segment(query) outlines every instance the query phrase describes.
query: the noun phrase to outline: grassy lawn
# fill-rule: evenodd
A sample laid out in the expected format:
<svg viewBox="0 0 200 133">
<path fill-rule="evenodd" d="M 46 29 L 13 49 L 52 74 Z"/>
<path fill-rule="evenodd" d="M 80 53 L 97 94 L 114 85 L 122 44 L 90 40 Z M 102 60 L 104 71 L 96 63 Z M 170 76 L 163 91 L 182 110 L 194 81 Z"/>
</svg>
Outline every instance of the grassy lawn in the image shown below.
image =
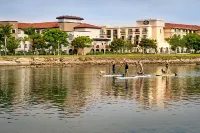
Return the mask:
<svg viewBox="0 0 200 133">
<path fill-rule="evenodd" d="M 4 59 L 9 58 L 64 58 L 62 57 L 69 58 L 100 58 L 122 58 L 139 59 L 150 59 L 148 60 L 154 59 L 152 60 L 161 59 L 167 60 L 170 59 L 191 59 L 200 58 L 200 54 L 103 54 L 101 55 L 78 55 L 80 56 L 72 55 L 64 55 L 60 56 L 48 55 L 29 55 L 23 56 L 25 55 L 8 56 L 0 56 L 0 58 Z"/>
</svg>

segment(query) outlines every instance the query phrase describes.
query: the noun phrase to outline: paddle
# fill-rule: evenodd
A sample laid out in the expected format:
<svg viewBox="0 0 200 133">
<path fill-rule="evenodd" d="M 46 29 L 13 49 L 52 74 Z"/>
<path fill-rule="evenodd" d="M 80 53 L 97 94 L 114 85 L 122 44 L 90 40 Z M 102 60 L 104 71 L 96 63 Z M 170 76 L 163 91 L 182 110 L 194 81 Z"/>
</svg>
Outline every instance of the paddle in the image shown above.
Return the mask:
<svg viewBox="0 0 200 133">
<path fill-rule="evenodd" d="M 109 75 L 110 73 L 110 64 L 109 66 Z"/>
<path fill-rule="evenodd" d="M 176 77 L 178 74 L 174 72 L 170 69 L 169 69 L 171 72 L 175 74 Z"/>
</svg>

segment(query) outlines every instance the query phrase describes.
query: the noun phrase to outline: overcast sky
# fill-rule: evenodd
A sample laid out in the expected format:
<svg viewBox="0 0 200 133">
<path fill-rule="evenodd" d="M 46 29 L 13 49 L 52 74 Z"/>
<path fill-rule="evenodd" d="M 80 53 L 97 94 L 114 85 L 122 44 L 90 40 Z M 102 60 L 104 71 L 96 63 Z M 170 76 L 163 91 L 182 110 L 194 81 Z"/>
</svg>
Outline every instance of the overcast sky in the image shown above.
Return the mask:
<svg viewBox="0 0 200 133">
<path fill-rule="evenodd" d="M 136 20 L 140 19 L 155 18 L 159 18 L 163 19 L 168 22 L 179 23 L 191 24 L 195 24 L 200 25 L 200 17 L 199 13 L 200 9 L 200 0 L 0 0 L 0 20 L 17 20 L 21 22 L 37 22 L 52 21 L 56 21 L 56 17 L 62 15 L 71 15 L 83 17 L 85 19 L 84 22 L 97 25 L 127 26 L 134 26 Z"/>
</svg>

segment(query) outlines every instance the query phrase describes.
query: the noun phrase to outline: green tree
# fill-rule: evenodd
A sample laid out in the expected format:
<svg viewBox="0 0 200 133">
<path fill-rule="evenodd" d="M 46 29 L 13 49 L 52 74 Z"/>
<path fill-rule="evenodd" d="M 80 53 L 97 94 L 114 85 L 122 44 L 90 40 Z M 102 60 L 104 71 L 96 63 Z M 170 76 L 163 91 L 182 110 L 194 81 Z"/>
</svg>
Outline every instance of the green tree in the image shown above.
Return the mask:
<svg viewBox="0 0 200 133">
<path fill-rule="evenodd" d="M 48 43 L 48 45 L 53 47 L 54 49 L 56 44 L 58 51 L 58 55 L 60 55 L 60 49 L 61 45 L 67 46 L 69 44 L 68 40 L 67 42 L 68 35 L 67 33 L 62 31 L 58 29 L 51 29 L 47 30 L 44 32 L 43 33 L 44 40 Z"/>
<path fill-rule="evenodd" d="M 20 38 L 20 41 L 23 42 L 24 47 L 23 50 L 24 56 L 25 54 L 25 42 L 28 41 L 29 41 L 29 37 L 23 37 L 25 38 Z"/>
<path fill-rule="evenodd" d="M 143 54 L 145 50 L 149 48 L 154 48 L 156 50 L 157 48 L 157 44 L 156 40 L 146 38 L 142 38 L 142 39 L 139 44 L 142 48 L 143 50 Z"/>
<path fill-rule="evenodd" d="M 177 54 L 177 48 L 179 47 L 183 48 L 185 46 L 185 42 L 184 41 L 181 37 L 180 35 L 175 35 L 177 34 L 174 35 L 171 37 L 165 39 L 170 45 L 172 50 L 174 50 Z"/>
<path fill-rule="evenodd" d="M 91 42 L 92 44 L 93 40 L 86 36 L 80 36 L 75 38 L 74 38 L 71 43 L 71 44 L 74 48 L 78 50 L 78 49 L 82 49 L 82 53 L 84 56 L 84 48 L 87 47 L 91 47 Z M 77 53 L 78 55 L 78 52 Z"/>
<path fill-rule="evenodd" d="M 185 47 L 188 49 L 194 49 L 195 51 L 200 50 L 200 35 L 193 33 L 189 34 L 188 34 L 183 37 L 183 39 L 185 43 Z"/>
<path fill-rule="evenodd" d="M 36 34 L 35 30 L 37 29 L 31 27 L 29 28 L 23 29 L 24 32 L 27 36 L 28 34 L 29 41 L 31 44 L 30 50 L 33 52 L 35 51 L 34 41 Z"/>
<path fill-rule="evenodd" d="M 10 53 L 15 54 L 15 49 L 17 49 L 18 48 L 20 44 L 20 40 L 19 39 L 15 39 L 15 37 L 9 37 L 7 40 L 7 48 Z"/>
<path fill-rule="evenodd" d="M 48 46 L 43 37 L 41 34 L 35 34 L 33 43 L 35 48 L 40 51 L 39 52 L 41 55 L 41 51 L 43 54 L 45 52 L 45 48 L 48 48 Z"/>
<path fill-rule="evenodd" d="M 110 47 L 112 50 L 117 52 L 118 51 L 123 49 L 121 48 L 124 48 L 126 42 L 122 39 L 121 38 L 119 39 L 115 39 L 111 42 Z"/>
<path fill-rule="evenodd" d="M 0 32 L 0 56 L 1 54 L 1 50 L 4 43 L 3 44 L 4 41 L 3 36 Z"/>
<path fill-rule="evenodd" d="M 5 47 L 4 45 L 5 51 L 5 55 L 7 55 L 7 49 L 6 51 L 7 43 L 7 39 L 12 35 L 11 30 L 12 32 L 12 25 L 8 24 L 6 25 L 1 25 L 0 32 L 0 34 L 2 34 L 4 38 L 4 43 Z"/>
<path fill-rule="evenodd" d="M 132 52 L 134 45 L 130 40 L 127 40 L 125 44 L 125 47 L 126 49 L 131 51 Z"/>
</svg>

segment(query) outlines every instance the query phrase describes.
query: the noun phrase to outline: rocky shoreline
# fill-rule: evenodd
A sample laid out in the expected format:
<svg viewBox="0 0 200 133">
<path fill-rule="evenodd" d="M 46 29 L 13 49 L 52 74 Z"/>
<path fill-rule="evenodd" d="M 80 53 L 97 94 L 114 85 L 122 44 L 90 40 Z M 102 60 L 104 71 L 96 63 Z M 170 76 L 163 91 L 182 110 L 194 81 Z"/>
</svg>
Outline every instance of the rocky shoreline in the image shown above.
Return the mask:
<svg viewBox="0 0 200 133">
<path fill-rule="evenodd" d="M 31 67 L 48 66 L 67 66 L 82 65 L 86 66 L 93 65 L 107 65 L 111 63 L 111 61 L 115 60 L 117 64 L 121 64 L 124 58 L 120 57 L 57 57 L 53 58 L 37 57 L 29 57 L 23 58 L 19 57 L 21 58 L 0 58 L 0 66 L 27 66 Z M 166 61 L 166 59 L 158 58 L 140 59 L 134 58 L 130 58 L 126 57 L 127 61 L 130 65 L 135 65 L 135 63 L 139 60 L 143 60 L 141 61 L 145 64 L 155 64 L 159 65 L 160 64 L 164 64 Z M 168 60 L 170 64 L 189 64 L 200 65 L 200 57 L 198 58 L 191 58 L 181 59 L 183 58 L 177 59 L 172 59 Z"/>
</svg>

